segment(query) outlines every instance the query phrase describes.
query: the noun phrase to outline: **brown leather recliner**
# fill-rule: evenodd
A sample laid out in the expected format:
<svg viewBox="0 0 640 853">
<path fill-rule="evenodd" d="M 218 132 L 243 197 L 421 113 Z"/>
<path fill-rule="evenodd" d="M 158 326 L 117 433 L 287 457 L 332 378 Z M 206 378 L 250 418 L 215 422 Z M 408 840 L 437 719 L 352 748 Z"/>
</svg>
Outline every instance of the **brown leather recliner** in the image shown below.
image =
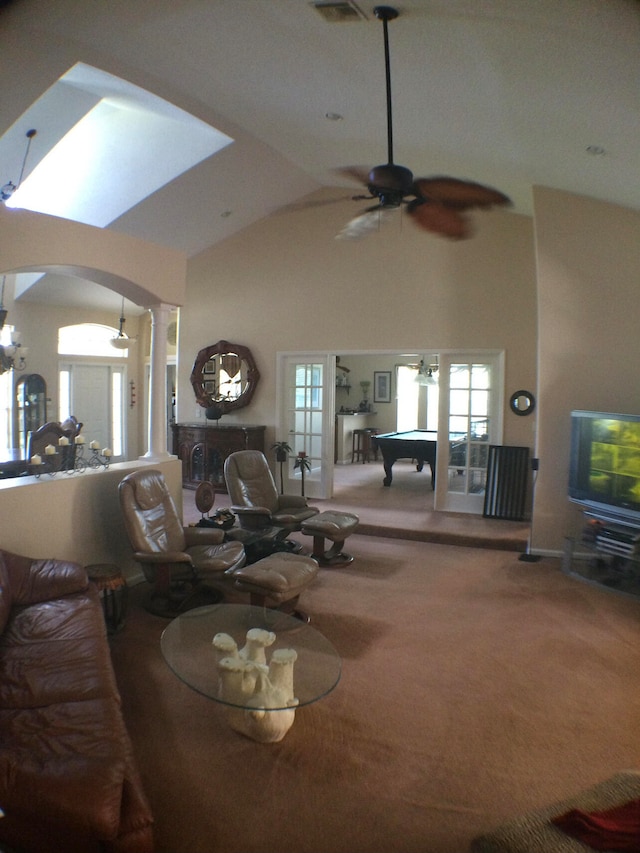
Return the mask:
<svg viewBox="0 0 640 853">
<path fill-rule="evenodd" d="M 151 598 L 148 609 L 161 615 L 174 615 L 187 607 L 195 592 L 207 588 L 220 590 L 229 580 L 233 581 L 233 572 L 245 564 L 245 551 L 240 542 L 225 542 L 225 533 L 220 529 L 183 526 L 163 475 L 159 470 L 143 468 L 125 476 L 119 485 L 119 498 L 125 526 L 136 560 L 141 566 L 147 581 L 153 585 Z"/>
<path fill-rule="evenodd" d="M 285 494 L 279 496 L 273 476 L 265 456 L 260 450 L 242 450 L 230 454 L 225 461 L 224 472 L 228 492 L 232 502 L 231 510 L 238 515 L 240 526 L 246 529 L 257 530 L 270 527 L 280 528 L 280 535 L 283 539 L 291 532 L 300 530 L 302 522 L 318 513 L 318 508 L 309 506 L 304 496 Z"/>
</svg>

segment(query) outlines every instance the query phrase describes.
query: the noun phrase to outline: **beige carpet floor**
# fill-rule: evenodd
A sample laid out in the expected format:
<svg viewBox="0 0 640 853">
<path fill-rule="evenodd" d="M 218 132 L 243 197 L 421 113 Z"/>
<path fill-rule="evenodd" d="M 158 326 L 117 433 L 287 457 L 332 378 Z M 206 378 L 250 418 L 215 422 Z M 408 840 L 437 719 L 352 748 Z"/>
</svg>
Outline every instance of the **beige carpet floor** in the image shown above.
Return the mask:
<svg viewBox="0 0 640 853">
<path fill-rule="evenodd" d="M 554 558 L 526 564 L 514 553 L 353 534 L 349 542 L 356 559 L 348 568 L 323 570 L 301 600 L 317 629 L 330 639 L 343 660 L 342 678 L 335 690 L 319 702 L 298 710 L 293 728 L 280 744 L 261 745 L 228 729 L 222 707 L 189 689 L 171 673 L 160 655 L 159 640 L 166 622 L 138 607 L 145 585 L 132 588 L 132 604 L 124 630 L 112 638 L 112 652 L 126 719 L 155 817 L 158 853 L 465 853 L 472 838 L 512 815 L 568 795 L 625 767 L 640 767 L 640 602 L 567 578 Z"/>
<path fill-rule="evenodd" d="M 416 467 L 410 460 L 398 460 L 393 466 L 393 481 L 390 487 L 382 486 L 384 472 L 381 461 L 334 467 L 334 497 L 327 501 L 309 500 L 323 511 L 330 509 L 356 513 L 360 519 L 359 534 L 380 536 L 519 551 L 526 551 L 529 531 L 528 523 L 508 520 L 490 519 L 477 515 L 434 511 L 430 475 L 427 471 L 417 472 Z M 184 490 L 184 516 L 186 521 L 196 521 L 201 517 L 194 505 L 194 491 Z M 218 493 L 214 509 L 229 505 L 228 496 Z"/>
</svg>

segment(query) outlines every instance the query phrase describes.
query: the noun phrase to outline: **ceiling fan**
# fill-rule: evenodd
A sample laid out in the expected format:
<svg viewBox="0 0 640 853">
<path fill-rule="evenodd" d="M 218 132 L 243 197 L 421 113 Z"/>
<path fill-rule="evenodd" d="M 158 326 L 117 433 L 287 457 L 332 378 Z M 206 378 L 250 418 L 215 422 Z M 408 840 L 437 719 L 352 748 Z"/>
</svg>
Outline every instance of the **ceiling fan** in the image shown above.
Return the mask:
<svg viewBox="0 0 640 853">
<path fill-rule="evenodd" d="M 372 12 L 383 23 L 386 81 L 388 163 L 374 167 L 368 172 L 356 167 L 347 167 L 339 170 L 341 174 L 354 178 L 366 186 L 370 196 L 356 196 L 355 199 L 377 198 L 377 203 L 350 221 L 337 236 L 342 239 L 358 238 L 378 228 L 382 221 L 404 205 L 413 222 L 422 229 L 450 239 L 464 239 L 471 236 L 471 223 L 465 212 L 474 208 L 488 209 L 494 206 L 506 206 L 511 204 L 510 199 L 498 190 L 474 182 L 446 176 L 415 178 L 408 168 L 394 163 L 390 65 L 389 53 L 388 22 L 398 17 L 398 11 L 391 6 L 376 6 Z"/>
</svg>

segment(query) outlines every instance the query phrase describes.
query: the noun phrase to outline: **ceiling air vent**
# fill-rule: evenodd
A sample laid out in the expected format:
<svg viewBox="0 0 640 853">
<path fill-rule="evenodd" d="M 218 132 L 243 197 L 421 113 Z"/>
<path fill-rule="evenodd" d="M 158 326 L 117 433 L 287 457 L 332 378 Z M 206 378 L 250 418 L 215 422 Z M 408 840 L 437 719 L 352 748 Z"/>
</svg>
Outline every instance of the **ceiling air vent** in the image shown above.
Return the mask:
<svg viewBox="0 0 640 853">
<path fill-rule="evenodd" d="M 366 20 L 366 17 L 355 4 L 349 0 L 326 0 L 326 2 L 314 2 L 311 4 L 322 16 L 327 22 L 336 22 L 341 23 L 346 22 Z"/>
</svg>

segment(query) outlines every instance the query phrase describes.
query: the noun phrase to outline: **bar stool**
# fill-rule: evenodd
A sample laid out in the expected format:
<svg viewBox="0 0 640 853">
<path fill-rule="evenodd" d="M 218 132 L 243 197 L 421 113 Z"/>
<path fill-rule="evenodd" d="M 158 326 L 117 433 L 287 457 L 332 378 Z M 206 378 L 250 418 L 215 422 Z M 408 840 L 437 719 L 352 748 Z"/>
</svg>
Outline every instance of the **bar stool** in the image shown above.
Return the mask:
<svg viewBox="0 0 640 853">
<path fill-rule="evenodd" d="M 372 428 L 366 428 L 364 429 L 357 429 L 353 431 L 352 446 L 352 455 L 351 462 L 362 459 L 363 464 L 369 461 L 371 452 L 374 451 L 374 457 L 377 461 L 377 447 L 370 439 L 377 434 L 379 430 Z"/>
<path fill-rule="evenodd" d="M 110 564 L 93 564 L 85 567 L 89 579 L 97 588 L 100 594 L 108 633 L 113 635 L 124 627 L 127 602 L 128 590 L 124 576 L 117 566 Z"/>
</svg>

